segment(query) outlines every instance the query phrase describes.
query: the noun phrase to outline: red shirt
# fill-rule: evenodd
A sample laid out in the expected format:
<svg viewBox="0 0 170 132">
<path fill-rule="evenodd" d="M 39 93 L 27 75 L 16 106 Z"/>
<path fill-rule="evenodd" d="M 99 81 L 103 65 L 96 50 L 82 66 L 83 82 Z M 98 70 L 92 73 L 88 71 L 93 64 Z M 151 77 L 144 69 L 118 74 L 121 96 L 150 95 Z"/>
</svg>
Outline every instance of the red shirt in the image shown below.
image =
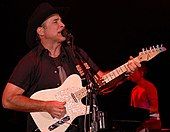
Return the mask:
<svg viewBox="0 0 170 132">
<path fill-rule="evenodd" d="M 136 85 L 133 89 L 131 93 L 131 105 L 135 107 L 145 108 L 146 109 L 150 110 L 150 113 L 154 113 L 156 112 L 157 114 L 158 110 L 158 99 L 157 90 L 155 86 L 150 82 L 144 79 L 141 79 L 139 84 Z"/>
</svg>

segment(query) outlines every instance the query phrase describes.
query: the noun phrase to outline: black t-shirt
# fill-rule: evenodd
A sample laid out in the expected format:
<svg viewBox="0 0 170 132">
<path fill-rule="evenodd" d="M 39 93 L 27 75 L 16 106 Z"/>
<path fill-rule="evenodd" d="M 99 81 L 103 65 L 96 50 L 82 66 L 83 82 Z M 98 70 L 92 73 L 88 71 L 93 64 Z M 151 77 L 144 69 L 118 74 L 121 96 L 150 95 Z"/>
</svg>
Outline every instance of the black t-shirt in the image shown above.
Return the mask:
<svg viewBox="0 0 170 132">
<path fill-rule="evenodd" d="M 57 66 L 59 65 L 63 67 L 66 73 L 67 77 L 70 75 L 74 74 L 78 74 L 79 76 L 79 73 L 76 68 L 74 55 L 72 54 L 72 50 L 70 50 L 70 47 L 62 47 L 62 51 L 58 58 L 52 58 L 48 55 L 49 51 L 45 49 L 41 44 L 39 45 L 33 49 L 21 59 L 15 68 L 9 80 L 9 82 L 20 87 L 21 88 L 25 90 L 24 95 L 28 97 L 29 97 L 34 93 L 36 92 L 44 89 L 55 88 L 59 87 L 61 84 L 58 72 Z M 96 65 L 89 57 L 81 48 L 76 47 L 77 53 L 84 59 L 83 61 L 88 63 L 88 64 L 95 74 L 96 73 L 97 73 L 99 69 Z M 31 132 L 35 130 L 37 128 L 29 113 L 28 112 L 27 127 L 27 132 Z"/>
</svg>

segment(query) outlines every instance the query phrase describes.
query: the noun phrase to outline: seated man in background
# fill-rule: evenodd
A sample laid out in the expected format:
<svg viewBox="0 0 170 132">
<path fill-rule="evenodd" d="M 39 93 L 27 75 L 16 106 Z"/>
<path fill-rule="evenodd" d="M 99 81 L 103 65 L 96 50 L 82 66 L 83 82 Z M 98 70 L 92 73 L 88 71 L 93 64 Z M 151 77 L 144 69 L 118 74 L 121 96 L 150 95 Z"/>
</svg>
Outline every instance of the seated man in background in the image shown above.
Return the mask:
<svg viewBox="0 0 170 132">
<path fill-rule="evenodd" d="M 134 71 L 134 73 L 129 76 L 128 79 L 136 84 L 132 90 L 131 93 L 131 99 L 130 104 L 132 107 L 139 108 L 148 109 L 150 114 L 149 119 L 145 120 L 142 124 L 138 129 L 137 131 L 147 130 L 152 131 L 160 131 L 161 127 L 161 122 L 159 116 L 158 98 L 157 89 L 155 85 L 151 82 L 145 78 L 145 74 L 147 71 L 147 70 L 146 66 L 142 66 L 144 67 L 139 67 L 138 70 Z"/>
</svg>

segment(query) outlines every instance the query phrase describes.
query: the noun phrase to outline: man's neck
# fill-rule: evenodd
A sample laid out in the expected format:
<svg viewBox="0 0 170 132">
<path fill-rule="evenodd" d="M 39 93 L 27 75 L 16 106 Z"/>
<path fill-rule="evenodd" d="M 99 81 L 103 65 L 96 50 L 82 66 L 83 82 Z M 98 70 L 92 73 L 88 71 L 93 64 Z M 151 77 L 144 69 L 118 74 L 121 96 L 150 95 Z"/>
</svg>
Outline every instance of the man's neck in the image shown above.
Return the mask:
<svg viewBox="0 0 170 132">
<path fill-rule="evenodd" d="M 56 41 L 56 43 L 46 42 L 42 42 L 42 44 L 46 50 L 47 48 L 49 52 L 49 56 L 53 57 L 54 58 L 58 57 L 60 55 L 61 51 L 61 43 L 57 43 Z"/>
</svg>

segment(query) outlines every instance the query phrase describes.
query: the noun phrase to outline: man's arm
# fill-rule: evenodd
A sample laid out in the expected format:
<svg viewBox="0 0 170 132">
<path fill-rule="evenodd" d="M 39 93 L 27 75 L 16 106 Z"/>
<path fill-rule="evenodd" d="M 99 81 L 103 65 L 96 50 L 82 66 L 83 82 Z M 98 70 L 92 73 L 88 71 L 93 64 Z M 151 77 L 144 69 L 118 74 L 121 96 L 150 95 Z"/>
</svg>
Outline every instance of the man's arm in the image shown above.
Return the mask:
<svg viewBox="0 0 170 132">
<path fill-rule="evenodd" d="M 23 96 L 24 90 L 21 88 L 11 83 L 7 83 L 7 84 L 4 90 L 2 98 L 2 104 L 4 108 L 6 108 L 19 111 L 28 112 L 47 112 L 53 116 L 54 117 L 59 118 L 63 117 L 66 113 L 66 109 L 64 105 L 65 103 L 66 102 L 50 101 L 44 101 L 36 100 L 29 98 L 25 96 Z"/>
</svg>

